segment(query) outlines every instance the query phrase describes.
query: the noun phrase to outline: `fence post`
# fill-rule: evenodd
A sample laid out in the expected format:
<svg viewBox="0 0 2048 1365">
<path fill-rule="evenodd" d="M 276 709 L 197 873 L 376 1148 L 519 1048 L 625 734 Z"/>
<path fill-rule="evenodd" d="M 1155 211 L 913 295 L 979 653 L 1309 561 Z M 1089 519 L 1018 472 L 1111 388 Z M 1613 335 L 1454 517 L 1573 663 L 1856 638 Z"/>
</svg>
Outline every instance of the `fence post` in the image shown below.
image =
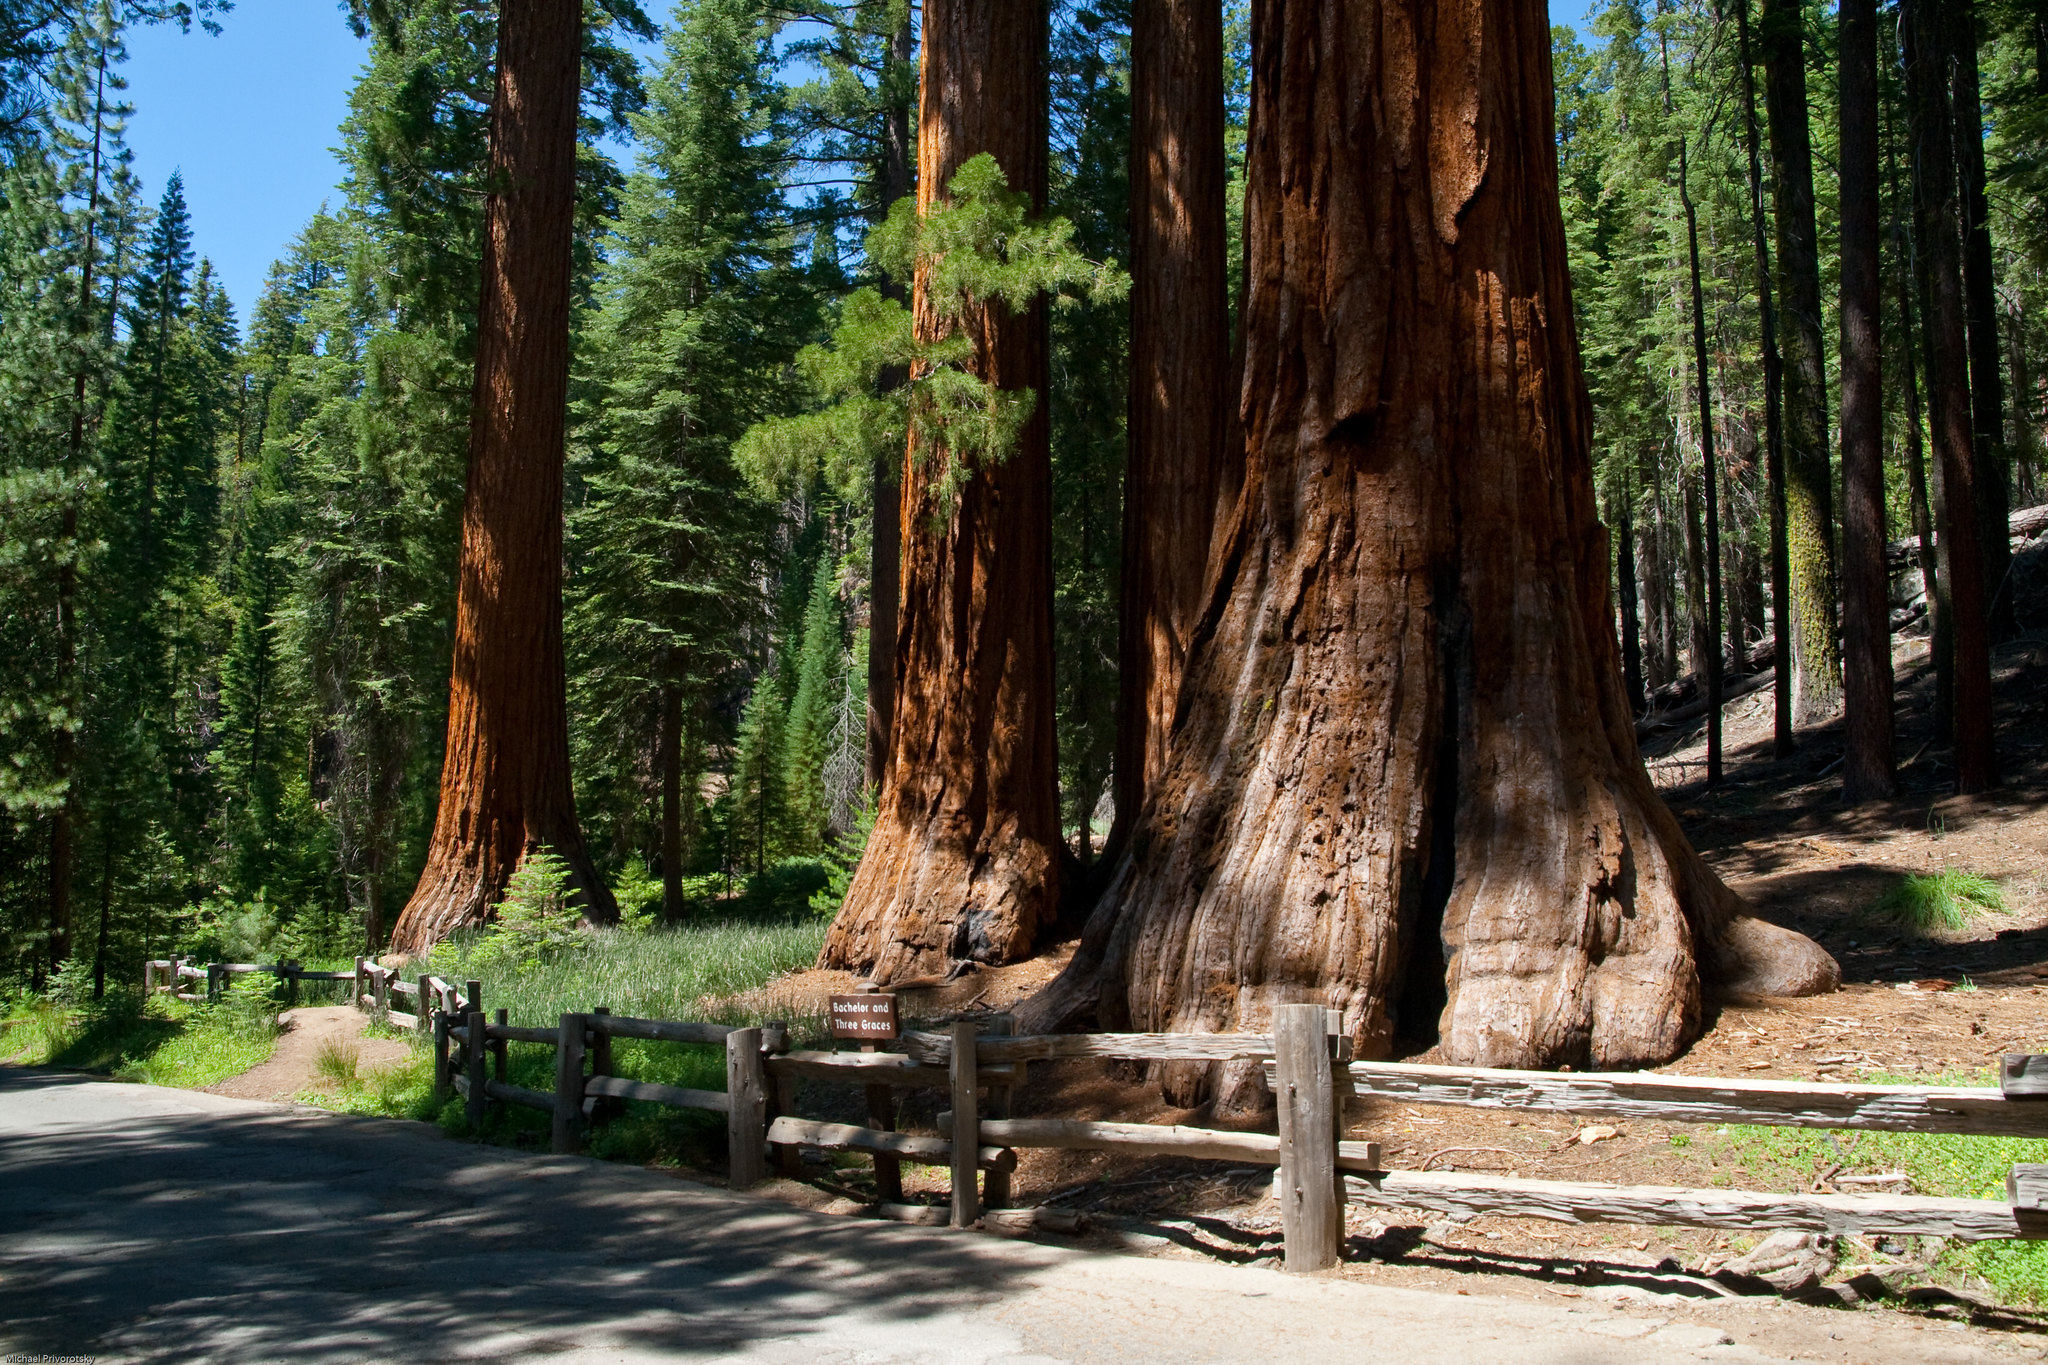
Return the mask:
<svg viewBox="0 0 2048 1365">
<path fill-rule="evenodd" d="M 467 1119 L 473 1131 L 480 1133 L 485 1120 L 487 1092 L 487 1075 L 485 1063 L 488 1039 L 485 1017 L 481 1011 L 472 1011 L 467 1016 L 467 1040 L 465 1048 L 465 1060 L 469 1090 L 467 1101 Z"/>
<path fill-rule="evenodd" d="M 365 972 L 364 974 L 365 957 L 355 956 L 354 961 L 353 976 L 351 986 L 350 1003 L 360 1008 L 363 1000 Z"/>
<path fill-rule="evenodd" d="M 225 988 L 223 964 L 211 963 L 207 965 L 207 999 L 209 1003 L 217 1001 Z"/>
<path fill-rule="evenodd" d="M 614 1075 L 612 1037 L 608 1031 L 592 1029 L 590 1045 L 590 1073 L 592 1077 Z M 592 1101 L 589 1118 L 592 1123 L 606 1122 L 616 1117 L 623 1111 L 625 1101 L 608 1097 L 597 1097 Z M 599 1006 L 592 1011 L 593 1017 L 610 1015 L 609 1007 Z"/>
<path fill-rule="evenodd" d="M 583 1121 L 585 1037 L 587 1016 L 581 1013 L 563 1013 L 559 1018 L 556 1052 L 556 1072 L 551 1132 L 551 1150 L 557 1153 L 575 1152 L 579 1147 Z"/>
<path fill-rule="evenodd" d="M 501 1036 L 490 1040 L 487 1045 L 490 1053 L 492 1076 L 500 1084 L 509 1083 L 509 1041 Z M 501 1007 L 494 1012 L 494 1022 L 501 1029 L 509 1024 L 509 1011 Z"/>
<path fill-rule="evenodd" d="M 775 1075 L 768 1076 L 769 1103 L 767 1113 L 769 1120 L 785 1115 L 796 1115 L 796 1077 L 787 1074 Z M 800 1178 L 802 1174 L 801 1149 L 797 1144 L 774 1144 L 770 1150 L 772 1164 L 779 1174 L 792 1178 Z M 788 1032 L 786 1021 L 766 1021 L 763 1025 L 763 1052 L 779 1051 Z"/>
<path fill-rule="evenodd" d="M 1008 1206 L 1011 1195 L 1011 1173 L 992 1169 L 983 1176 L 983 1205 L 987 1208 L 1003 1208 Z M 1010 1118 L 1012 1087 L 1010 1083 L 997 1083 L 992 1074 L 988 1088 L 985 1116 L 997 1119 Z M 1015 1031 L 1014 1015 L 998 1014 L 983 1022 L 987 1035 L 1002 1037 L 1013 1036 Z M 1011 1063 L 1009 1069 L 1014 1072 L 1022 1063 Z"/>
<path fill-rule="evenodd" d="M 415 1026 L 417 1031 L 424 1034 L 431 1030 L 431 1016 L 436 1010 L 437 1006 L 430 989 L 431 975 L 423 971 L 418 977 L 416 990 L 415 1007 L 417 1012 Z"/>
<path fill-rule="evenodd" d="M 391 972 L 372 962 L 369 969 L 372 983 L 374 1013 L 379 1021 L 384 1020 L 389 1011 L 389 984 Z"/>
<path fill-rule="evenodd" d="M 1282 1182 L 1281 1196 L 1285 1269 L 1298 1272 L 1324 1270 L 1338 1263 L 1342 1226 L 1335 1162 L 1334 1078 L 1324 1008 L 1316 1005 L 1282 1005 L 1275 1008 L 1273 1023 Z"/>
<path fill-rule="evenodd" d="M 445 1104 L 451 1090 L 450 1041 L 448 1017 L 437 1001 L 431 1019 L 434 1054 L 433 1092 L 436 1105 Z"/>
<path fill-rule="evenodd" d="M 281 970 L 285 980 L 288 1007 L 296 1007 L 299 1001 L 301 978 L 303 963 L 293 958 L 281 964 Z"/>
<path fill-rule="evenodd" d="M 763 1030 L 757 1027 L 734 1030 L 726 1036 L 727 1066 L 729 1165 L 729 1184 L 736 1189 L 744 1188 L 765 1177 L 766 1105 L 766 1070 L 762 1046 Z"/>
<path fill-rule="evenodd" d="M 865 1086 L 868 1127 L 878 1131 L 895 1132 L 895 1089 L 885 1083 Z M 876 1152 L 873 1158 L 876 1197 L 878 1203 L 900 1203 L 902 1199 L 901 1164 L 897 1157 Z M 858 993 L 873 994 L 880 990 L 873 980 L 863 980 L 854 987 Z M 864 1054 L 876 1052 L 875 1044 L 866 1043 L 859 1047 Z"/>
<path fill-rule="evenodd" d="M 468 980 L 466 984 L 466 1012 L 477 1013 L 483 1012 L 481 982 L 477 980 Z"/>
<path fill-rule="evenodd" d="M 952 1225 L 961 1228 L 972 1227 L 980 1218 L 978 1178 L 979 1125 L 977 1087 L 976 1023 L 970 1019 L 956 1020 L 951 1028 L 950 1095 L 953 1116 L 951 1137 Z"/>
</svg>

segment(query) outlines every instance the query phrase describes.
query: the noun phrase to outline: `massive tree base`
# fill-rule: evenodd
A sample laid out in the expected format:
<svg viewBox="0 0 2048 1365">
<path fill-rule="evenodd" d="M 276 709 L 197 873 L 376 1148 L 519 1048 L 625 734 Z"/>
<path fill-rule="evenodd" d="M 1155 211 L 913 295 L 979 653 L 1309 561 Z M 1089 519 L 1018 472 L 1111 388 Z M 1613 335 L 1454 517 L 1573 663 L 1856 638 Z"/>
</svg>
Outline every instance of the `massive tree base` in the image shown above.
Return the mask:
<svg viewBox="0 0 2048 1365">
<path fill-rule="evenodd" d="M 877 825 L 821 954 L 820 965 L 862 971 L 883 982 L 946 972 L 961 962 L 1003 963 L 1029 956 L 1057 916 L 1061 877 L 1053 671 L 1048 349 L 1045 305 L 1014 313 L 998 302 L 982 306 L 962 325 L 974 339 L 976 375 L 1007 390 L 1031 389 L 1038 399 L 1008 458 L 973 471 L 951 508 L 939 501 L 927 462 L 960 457 L 944 450 L 909 450 L 901 484 L 902 555 L 891 750 L 879 797 Z M 1035 0 L 925 0 L 918 189 L 920 206 L 929 208 L 963 162 L 981 152 L 993 153 L 1012 185 L 1042 210 L 1045 192 L 1045 11 Z M 929 296 L 930 272 L 919 270 L 913 296 L 919 337 L 934 341 L 947 328 Z"/>
<path fill-rule="evenodd" d="M 544 848 L 568 862 L 570 902 L 589 924 L 612 924 L 618 920 L 616 901 L 591 862 L 573 823 L 553 839 L 526 836 L 515 827 L 503 839 L 475 839 L 452 845 L 432 856 L 394 928 L 390 949 L 395 954 L 422 959 L 434 945 L 458 930 L 484 928 L 523 856 Z"/>
<path fill-rule="evenodd" d="M 1832 959 L 1804 938 L 1754 922 L 1694 852 L 1644 772 L 1623 690 L 1608 594 L 1607 539 L 1594 514 L 1588 427 L 1555 179 L 1548 18 L 1537 0 L 1261 0 L 1254 8 L 1243 417 L 1248 450 L 1244 489 L 1212 559 L 1209 600 L 1192 639 L 1164 774 L 1153 787 L 1072 968 L 1028 1013 L 1035 1028 L 1092 1001 L 1104 1027 L 1178 1031 L 1263 1030 L 1280 1002 L 1334 1006 L 1361 1055 L 1387 1055 L 1397 1034 L 1434 1035 L 1455 1064 L 1627 1068 L 1669 1061 L 1698 1033 L 1705 979 L 1759 991 L 1827 989 L 1838 977 Z M 1170 1097 L 1192 1103 L 1212 1088 L 1209 1067 L 1167 1073 Z M 1227 1073 L 1225 1108 L 1261 1106 L 1253 1076 Z"/>
</svg>

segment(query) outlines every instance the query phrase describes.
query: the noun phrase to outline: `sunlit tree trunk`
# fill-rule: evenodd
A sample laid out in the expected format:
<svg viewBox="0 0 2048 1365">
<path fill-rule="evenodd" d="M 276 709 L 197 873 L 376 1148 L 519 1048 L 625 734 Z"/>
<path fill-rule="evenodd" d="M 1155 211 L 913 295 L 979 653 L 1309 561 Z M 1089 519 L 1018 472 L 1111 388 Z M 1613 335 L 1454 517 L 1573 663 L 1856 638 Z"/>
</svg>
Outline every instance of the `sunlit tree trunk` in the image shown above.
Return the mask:
<svg viewBox="0 0 2048 1365">
<path fill-rule="evenodd" d="M 1053 703 L 1047 325 L 1042 303 L 1021 315 L 993 304 L 968 321 L 978 377 L 1007 389 L 1032 388 L 1039 399 L 1015 449 L 997 465 L 974 472 L 949 512 L 935 501 L 919 459 L 950 459 L 947 451 L 909 452 L 902 485 L 903 568 L 891 748 L 873 835 L 821 955 L 821 964 L 865 971 L 882 981 L 943 970 L 960 961 L 1004 962 L 1028 955 L 1057 913 L 1061 850 Z M 926 0 L 917 178 L 920 204 L 931 205 L 963 162 L 984 151 L 994 155 L 1012 185 L 1043 208 L 1046 176 L 1046 19 L 1037 0 Z M 929 341 L 942 325 L 920 273 L 914 296 L 916 326 Z"/>
<path fill-rule="evenodd" d="M 1612 626 L 1607 537 L 1595 517 L 1589 438 L 1557 188 L 1548 18 L 1540 0 L 1260 0 L 1254 7 L 1244 374 L 1245 485 L 1216 548 L 1214 586 L 1192 640 L 1166 771 L 1154 788 L 1069 972 L 1024 1012 L 1033 1027 L 1094 1003 L 1106 1027 L 1184 1031 L 1264 1029 L 1275 1004 L 1305 1000 L 1341 1009 L 1344 1030 L 1366 1055 L 1385 1055 L 1400 1023 L 1438 1027 L 1443 1055 L 1458 1064 L 1627 1066 L 1669 1059 L 1697 1032 L 1705 976 L 1777 992 L 1833 986 L 1835 963 L 1804 938 L 1754 922 L 1692 850 L 1650 783 L 1637 750 Z M 1249 1070 L 1227 1074 L 1224 1107 L 1257 1104 L 1263 1082 Z M 1165 1076 L 1175 1100 L 1195 1099 L 1212 1078 L 1200 1067 Z"/>
<path fill-rule="evenodd" d="M 438 810 L 426 866 L 394 932 L 393 950 L 417 955 L 458 927 L 483 923 L 523 854 L 545 846 L 568 861 L 579 908 L 594 921 L 617 917 L 612 897 L 586 856 L 571 794 L 565 702 L 561 598 L 562 501 L 582 12 L 579 0 L 504 0 L 500 13 L 487 214 L 448 719 Z"/>
<path fill-rule="evenodd" d="M 1114 786 L 1116 821 L 1110 847 L 1117 846 L 1135 818 L 1147 787 L 1162 772 L 1186 649 L 1197 618 L 1212 532 L 1235 485 L 1225 466 L 1242 460 L 1234 411 L 1227 294 L 1222 31 L 1221 8 L 1211 0 L 1137 0 L 1132 9 L 1131 314 L 1129 457 L 1124 486 L 1118 718 Z"/>
<path fill-rule="evenodd" d="M 1764 0 L 1759 28 L 1764 66 L 1778 259 L 1777 294 L 1782 325 L 1783 362 L 1785 527 L 1790 569 L 1789 595 L 1794 720 L 1805 725 L 1828 720 L 1841 702 L 1841 657 L 1836 625 L 1837 590 L 1819 256 L 1806 87 L 1802 12 L 1798 0 Z M 1780 637 L 1781 666 L 1788 653 Z"/>
</svg>

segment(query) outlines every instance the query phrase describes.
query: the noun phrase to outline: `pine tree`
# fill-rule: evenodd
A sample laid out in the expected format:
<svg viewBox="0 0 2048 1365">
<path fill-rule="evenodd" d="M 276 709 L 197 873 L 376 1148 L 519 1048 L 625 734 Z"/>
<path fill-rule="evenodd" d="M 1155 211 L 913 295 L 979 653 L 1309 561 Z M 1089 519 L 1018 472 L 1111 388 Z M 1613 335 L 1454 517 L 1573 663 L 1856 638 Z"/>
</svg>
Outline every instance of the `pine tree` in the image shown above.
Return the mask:
<svg viewBox="0 0 2048 1365">
<path fill-rule="evenodd" d="M 602 309 L 591 328 L 572 474 L 583 490 L 570 515 L 569 647 L 577 680 L 578 762 L 587 799 L 618 823 L 615 847 L 662 852 L 668 917 L 680 915 L 688 736 L 719 688 L 731 686 L 751 628 L 759 619 L 769 510 L 751 497 L 731 457 L 734 438 L 791 401 L 785 366 L 818 317 L 782 185 L 787 136 L 780 124 L 768 6 L 750 0 L 703 0 L 680 10 L 644 113 L 634 119 L 646 158 L 626 183 L 612 231 L 612 266 L 601 282 Z M 652 754 L 634 737 L 653 737 Z"/>
<path fill-rule="evenodd" d="M 831 831 L 831 802 L 826 783 L 826 767 L 832 756 L 837 704 L 843 695 L 846 647 L 838 587 L 839 565 L 831 555 L 819 555 L 804 613 L 800 639 L 793 653 L 795 685 L 789 697 L 784 779 L 793 837 L 792 853 L 813 853 L 822 848 Z"/>
</svg>

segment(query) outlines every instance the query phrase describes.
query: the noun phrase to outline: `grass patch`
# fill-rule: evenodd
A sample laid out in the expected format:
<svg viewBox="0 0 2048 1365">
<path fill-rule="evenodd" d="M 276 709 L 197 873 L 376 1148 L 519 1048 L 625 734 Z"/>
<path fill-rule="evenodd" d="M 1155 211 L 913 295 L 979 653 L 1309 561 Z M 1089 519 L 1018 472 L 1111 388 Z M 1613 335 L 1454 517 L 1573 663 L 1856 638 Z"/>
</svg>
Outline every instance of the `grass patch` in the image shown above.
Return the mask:
<svg viewBox="0 0 2048 1365">
<path fill-rule="evenodd" d="M 1901 1170 L 1911 1177 L 1914 1194 L 2005 1201 L 2005 1175 L 2014 1164 L 2048 1162 L 2048 1140 L 1917 1134 L 1872 1131 L 1850 1132 L 1730 1126 L 1715 1139 L 1721 1159 L 1744 1169 L 1746 1180 L 1768 1182 L 1764 1187 L 1805 1186 L 1818 1171 L 1839 1162 L 1847 1173 Z M 1960 1284 L 1974 1277 L 1985 1282 L 2006 1302 L 2048 1305 L 2048 1242 L 1995 1241 L 1972 1244 L 1949 1243 L 1935 1260 L 1929 1277 L 1939 1283 Z M 1936 1076 L 1867 1076 L 1871 1083 L 1997 1086 L 1995 1073 L 1987 1071 Z"/>
<path fill-rule="evenodd" d="M 49 1065 L 110 1074 L 122 1079 L 176 1087 L 201 1088 L 245 1071 L 270 1057 L 278 1031 L 273 1003 L 252 992 L 213 1004 L 194 1004 L 115 990 L 100 1001 L 69 1008 L 36 998 L 22 1003 L 0 1021 L 0 1060 L 29 1065 Z"/>
<path fill-rule="evenodd" d="M 359 1076 L 360 1048 L 351 1040 L 329 1039 L 322 1042 L 315 1054 L 313 1068 L 316 1076 L 344 1091 L 356 1089 L 362 1082 Z"/>
<path fill-rule="evenodd" d="M 1923 934 L 1943 930 L 1954 931 L 1966 928 L 1971 920 L 1985 913 L 2005 914 L 2006 908 L 2002 892 L 1995 880 L 1958 869 L 1946 869 L 1929 875 L 1905 874 L 1874 906 L 1877 914 L 1914 933 Z"/>
<path fill-rule="evenodd" d="M 584 945 L 555 954 L 524 970 L 479 952 L 477 935 L 460 935 L 435 949 L 432 971 L 449 981 L 481 980 L 486 1010 L 506 1009 L 515 1026 L 553 1026 L 564 1012 L 588 1012 L 601 1005 L 617 1014 L 660 1019 L 747 1023 L 736 1010 L 713 1003 L 755 988 L 780 975 L 808 968 L 815 960 L 828 926 L 823 921 L 759 922 L 731 920 L 638 932 L 610 929 L 589 930 Z"/>
<path fill-rule="evenodd" d="M 514 1025 L 552 1027 L 562 1014 L 606 1007 L 616 1014 L 647 1018 L 750 1024 L 759 1020 L 725 1001 L 814 962 L 828 925 L 817 918 L 780 916 L 769 919 L 733 919 L 646 930 L 600 929 L 580 936 L 577 945 L 534 958 L 483 951 L 477 935 L 460 935 L 437 948 L 430 966 L 443 980 L 480 980 L 486 1010 L 505 1009 Z M 544 1149 L 550 1133 L 547 1115 L 513 1106 L 497 1106 L 483 1133 L 470 1132 L 463 1101 L 433 1102 L 430 1051 L 409 1033 L 416 1046 L 408 1061 L 362 1075 L 353 1087 L 322 1074 L 322 1088 L 299 1098 L 335 1111 L 437 1122 L 451 1134 L 514 1146 Z M 642 1163 L 720 1164 L 725 1150 L 724 1116 L 628 1101 L 617 1116 L 594 1127 L 588 1145 L 593 1156 Z M 614 1040 L 613 1070 L 619 1076 L 714 1091 L 725 1087 L 725 1061 L 722 1047 Z M 508 1081 L 540 1092 L 554 1089 L 554 1055 L 549 1047 L 514 1042 L 508 1045 Z M 791 1019 L 798 1035 L 822 1028 L 821 1020 Z"/>
</svg>

